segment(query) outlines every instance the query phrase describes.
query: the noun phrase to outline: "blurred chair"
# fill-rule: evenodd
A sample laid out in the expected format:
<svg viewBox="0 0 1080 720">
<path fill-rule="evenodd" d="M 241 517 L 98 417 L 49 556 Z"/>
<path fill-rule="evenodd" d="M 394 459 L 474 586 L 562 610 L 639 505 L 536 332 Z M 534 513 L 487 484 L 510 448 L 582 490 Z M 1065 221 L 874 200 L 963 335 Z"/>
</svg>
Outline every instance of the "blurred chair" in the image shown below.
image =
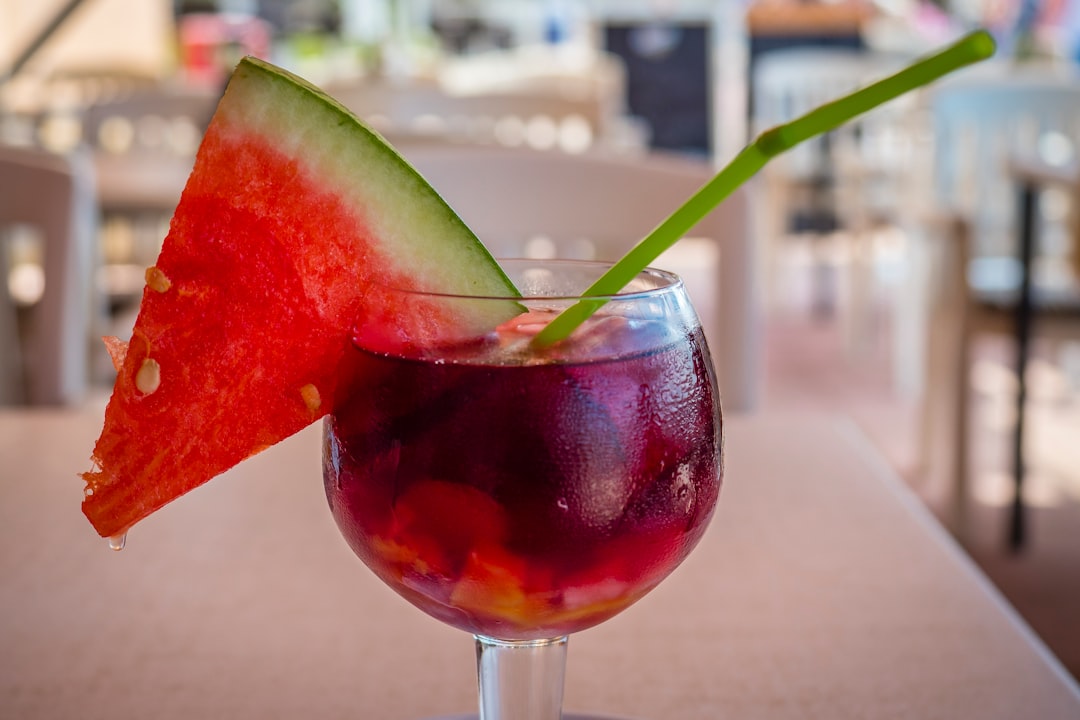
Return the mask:
<svg viewBox="0 0 1080 720">
<path fill-rule="evenodd" d="M 766 253 L 765 268 L 769 277 L 776 271 L 777 253 L 784 238 L 791 235 L 838 238 L 842 230 L 850 240 L 845 249 L 852 297 L 848 305 L 848 341 L 854 348 L 864 341 L 869 320 L 872 265 L 871 229 L 892 220 L 902 206 L 899 196 L 910 157 L 910 138 L 914 97 L 907 96 L 871 111 L 829 133 L 812 138 L 771 161 L 761 173 L 762 194 L 758 206 L 758 221 Z M 788 121 L 898 70 L 904 61 L 895 55 L 843 47 L 806 46 L 765 52 L 755 61 L 752 80 L 752 130 L 754 134 Z M 817 256 L 813 270 L 817 282 L 812 299 L 817 312 L 832 312 L 834 301 L 827 283 L 827 262 Z M 775 294 L 777 281 L 770 277 L 767 292 Z"/>
<path fill-rule="evenodd" d="M 92 149 L 102 221 L 101 241 L 104 259 L 101 280 L 114 307 L 130 302 L 142 293 L 144 267 L 153 262 L 193 164 L 196 151 L 218 100 L 218 93 L 201 87 L 158 85 L 139 88 L 107 98 L 89 106 L 82 115 L 82 134 L 85 144 Z"/>
<path fill-rule="evenodd" d="M 977 271 L 995 275 L 1017 265 L 1018 210 L 1013 179 L 1008 172 L 1009 164 L 1017 158 L 1044 158 L 1051 163 L 1065 163 L 1080 150 L 1080 113 L 1076 102 L 1080 91 L 1080 74 L 1001 63 L 944 80 L 929 92 L 934 145 L 930 150 L 933 159 L 932 202 L 937 210 L 967 219 L 971 226 L 974 259 L 981 264 Z"/>
<path fill-rule="evenodd" d="M 396 137 L 435 138 L 457 143 L 488 144 L 578 153 L 606 145 L 644 145 L 627 141 L 628 133 L 618 133 L 614 128 L 619 119 L 603 98 L 565 93 L 554 87 L 518 88 L 492 88 L 466 93 L 452 92 L 435 82 L 416 79 L 408 82 L 366 80 L 327 86 L 327 92 L 393 141 Z"/>
<path fill-rule="evenodd" d="M 496 255 L 617 260 L 713 176 L 710 164 L 682 157 L 651 154 L 631 158 L 593 153 L 570 155 L 500 147 L 404 146 L 400 150 L 443 196 Z M 740 190 L 706 217 L 690 233 L 653 264 L 682 274 L 701 317 L 714 355 L 726 410 L 743 412 L 758 407 L 762 378 L 761 319 L 759 315 L 756 259 L 748 228 L 746 194 Z"/>
<path fill-rule="evenodd" d="M 195 153 L 219 99 L 219 93 L 200 87 L 162 85 L 140 89 L 90 105 L 82 115 L 82 138 L 93 150 L 100 178 L 98 190 L 104 211 L 173 211 L 192 165 Z"/>
<path fill-rule="evenodd" d="M 95 240 L 96 214 L 92 167 L 83 153 L 61 156 L 33 148 L 0 146 L 0 239 L 9 239 L 14 232 L 27 233 L 40 241 L 40 298 L 27 298 L 23 327 L 8 327 L 12 309 L 0 307 L 0 332 L 16 333 L 2 339 L 5 373 L 0 379 L 0 395 L 10 402 L 37 404 L 68 404 L 78 402 L 86 391 L 90 370 L 89 351 L 91 333 L 99 319 L 93 279 L 96 266 Z M 11 299 L 8 286 L 11 275 L 4 274 L 3 298 Z"/>
<path fill-rule="evenodd" d="M 998 66 L 941 83 L 930 96 L 934 128 L 932 201 L 936 204 L 934 226 L 944 231 L 946 243 L 938 252 L 939 278 L 930 309 L 926 388 L 924 392 L 924 462 L 930 466 L 942 455 L 949 457 L 947 473 L 951 480 L 950 520 L 958 534 L 963 534 L 970 472 L 973 346 L 980 335 L 991 333 L 1011 337 L 1016 353 L 1017 392 L 1013 460 L 1016 501 L 1010 533 L 1010 545 L 1018 548 L 1024 541 L 1022 496 L 1026 371 L 1032 338 L 1080 337 L 1080 281 L 1075 260 L 1080 254 L 1076 228 L 1049 213 L 1040 213 L 1038 200 L 1059 185 L 1069 185 L 1059 199 L 1071 197 L 1074 214 L 1080 201 L 1080 180 L 1067 184 L 1059 178 L 1080 153 L 1080 78 Z M 947 453 L 934 445 L 944 441 Z"/>
</svg>

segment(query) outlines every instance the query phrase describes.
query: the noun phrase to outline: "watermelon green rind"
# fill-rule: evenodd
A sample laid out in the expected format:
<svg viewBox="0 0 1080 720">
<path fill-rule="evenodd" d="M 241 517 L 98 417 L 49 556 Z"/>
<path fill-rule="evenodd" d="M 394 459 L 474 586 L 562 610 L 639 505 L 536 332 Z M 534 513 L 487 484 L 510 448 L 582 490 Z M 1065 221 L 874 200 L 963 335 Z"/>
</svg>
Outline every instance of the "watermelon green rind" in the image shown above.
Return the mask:
<svg viewBox="0 0 1080 720">
<path fill-rule="evenodd" d="M 338 103 L 300 79 L 259 60 L 245 59 L 238 67 L 208 127 L 155 267 L 151 269 L 133 334 L 119 367 L 103 430 L 91 456 L 97 468 L 82 475 L 87 482 L 83 511 L 101 536 L 116 536 L 164 505 L 252 455 L 298 431 L 334 409 L 338 387 L 337 369 L 355 334 L 421 344 L 487 331 L 521 311 L 516 300 L 491 305 L 441 303 L 414 299 L 407 305 L 392 305 L 378 282 L 435 292 L 517 297 L 517 292 L 486 249 L 439 196 L 394 150 Z"/>
</svg>

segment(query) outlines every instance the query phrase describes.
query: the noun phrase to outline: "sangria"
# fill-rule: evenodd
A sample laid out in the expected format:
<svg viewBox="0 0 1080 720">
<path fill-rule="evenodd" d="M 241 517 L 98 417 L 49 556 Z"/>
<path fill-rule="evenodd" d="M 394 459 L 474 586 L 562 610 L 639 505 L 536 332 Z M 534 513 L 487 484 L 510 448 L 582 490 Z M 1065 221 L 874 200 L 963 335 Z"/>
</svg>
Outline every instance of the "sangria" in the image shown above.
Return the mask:
<svg viewBox="0 0 1080 720">
<path fill-rule="evenodd" d="M 648 269 L 565 340 L 544 348 L 534 341 L 537 332 L 607 268 L 603 263 L 504 261 L 503 266 L 526 296 L 517 300 L 522 312 L 487 335 L 430 347 L 367 347 L 359 336 L 341 368 L 343 401 L 325 422 L 324 481 L 329 504 L 340 530 L 354 551 L 384 582 L 423 611 L 486 642 L 517 643 L 557 640 L 606 620 L 643 596 L 679 565 L 702 536 L 715 507 L 722 476 L 721 414 L 715 375 L 702 330 L 678 277 Z"/>
</svg>

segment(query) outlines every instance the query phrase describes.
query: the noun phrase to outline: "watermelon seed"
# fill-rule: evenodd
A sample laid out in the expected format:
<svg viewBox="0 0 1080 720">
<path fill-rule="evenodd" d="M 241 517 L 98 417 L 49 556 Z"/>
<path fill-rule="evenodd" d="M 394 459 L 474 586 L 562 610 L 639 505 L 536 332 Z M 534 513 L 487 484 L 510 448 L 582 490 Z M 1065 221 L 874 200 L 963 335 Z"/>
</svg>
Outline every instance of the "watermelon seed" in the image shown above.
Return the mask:
<svg viewBox="0 0 1080 720">
<path fill-rule="evenodd" d="M 136 376 L 135 381 L 136 388 L 144 395 L 149 395 L 156 391 L 160 384 L 160 367 L 158 362 L 148 357 L 142 364 Z"/>
<path fill-rule="evenodd" d="M 156 266 L 151 266 L 146 269 L 144 276 L 146 285 L 158 293 L 165 293 L 171 286 L 171 281 L 165 273 Z"/>
<path fill-rule="evenodd" d="M 309 383 L 300 388 L 300 393 L 302 398 L 308 409 L 312 412 L 317 412 L 321 405 L 321 397 L 317 387 L 313 384 Z"/>
</svg>

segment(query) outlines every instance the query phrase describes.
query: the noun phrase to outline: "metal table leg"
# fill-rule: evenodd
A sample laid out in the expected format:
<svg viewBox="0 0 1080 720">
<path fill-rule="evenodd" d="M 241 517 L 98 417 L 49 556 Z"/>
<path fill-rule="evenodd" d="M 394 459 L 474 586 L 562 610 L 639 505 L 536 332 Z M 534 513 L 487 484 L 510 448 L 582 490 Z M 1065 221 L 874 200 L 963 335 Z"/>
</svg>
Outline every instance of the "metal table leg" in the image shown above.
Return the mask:
<svg viewBox="0 0 1080 720">
<path fill-rule="evenodd" d="M 1030 182 L 1022 182 L 1020 188 L 1020 245 L 1021 279 L 1015 312 L 1016 370 L 1018 381 L 1016 403 L 1016 422 L 1013 451 L 1013 465 L 1015 492 L 1011 514 L 1008 541 L 1009 548 L 1014 552 L 1022 549 L 1026 540 L 1026 510 L 1022 494 L 1025 471 L 1024 454 L 1025 409 L 1027 393 L 1026 372 L 1029 357 L 1033 315 L 1031 279 L 1037 217 L 1037 189 Z"/>
</svg>

